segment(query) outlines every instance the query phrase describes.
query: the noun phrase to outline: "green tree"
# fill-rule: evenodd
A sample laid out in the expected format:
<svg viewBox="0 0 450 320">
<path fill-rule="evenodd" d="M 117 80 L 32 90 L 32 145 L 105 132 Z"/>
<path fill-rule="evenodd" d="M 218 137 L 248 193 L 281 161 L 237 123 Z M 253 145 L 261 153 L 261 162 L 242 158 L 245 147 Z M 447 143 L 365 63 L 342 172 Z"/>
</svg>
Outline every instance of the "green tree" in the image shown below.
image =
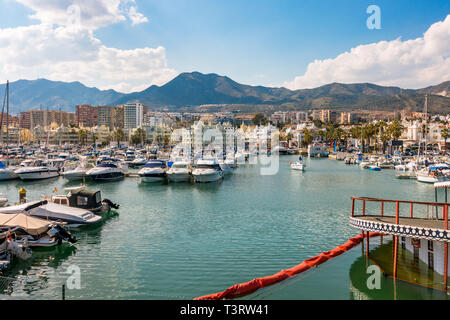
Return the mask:
<svg viewBox="0 0 450 320">
<path fill-rule="evenodd" d="M 113 135 L 114 139 L 117 141 L 117 145 L 119 148 L 121 140 L 124 140 L 125 136 L 125 135 L 124 131 L 120 128 L 116 128 L 113 133 Z"/>
<path fill-rule="evenodd" d="M 402 134 L 405 128 L 401 123 L 399 120 L 395 120 L 389 125 L 388 129 L 391 136 L 393 140 L 397 140 Z"/>
<path fill-rule="evenodd" d="M 78 132 L 80 142 L 82 145 L 86 143 L 88 135 L 88 134 L 87 130 L 83 129 L 80 129 Z"/>
<path fill-rule="evenodd" d="M 446 152 L 447 146 L 447 140 L 449 136 L 448 128 L 446 125 L 446 127 L 442 129 L 441 133 L 441 137 L 444 139 L 445 145 L 444 149 Z"/>
<path fill-rule="evenodd" d="M 268 122 L 267 121 L 265 117 L 264 114 L 260 113 L 258 113 L 253 117 L 252 122 L 254 125 L 264 125 Z"/>
<path fill-rule="evenodd" d="M 312 133 L 311 132 L 311 131 L 306 128 L 304 128 L 302 132 L 303 134 L 303 139 L 302 143 L 307 147 L 312 143 L 314 138 Z"/>
<path fill-rule="evenodd" d="M 130 142 L 135 145 L 142 144 L 146 141 L 146 132 L 141 128 L 137 128 L 134 132 L 130 138 Z"/>
</svg>

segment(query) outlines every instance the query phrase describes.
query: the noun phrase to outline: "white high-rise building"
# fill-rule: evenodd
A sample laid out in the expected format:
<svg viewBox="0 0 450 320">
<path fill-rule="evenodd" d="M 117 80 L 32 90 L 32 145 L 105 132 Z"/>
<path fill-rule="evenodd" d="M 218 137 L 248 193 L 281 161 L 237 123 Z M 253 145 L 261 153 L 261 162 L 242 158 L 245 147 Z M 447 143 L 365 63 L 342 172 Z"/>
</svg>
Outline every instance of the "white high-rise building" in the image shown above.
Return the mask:
<svg viewBox="0 0 450 320">
<path fill-rule="evenodd" d="M 124 128 L 129 130 L 130 129 L 134 129 L 139 127 L 142 126 L 143 122 L 143 114 L 144 108 L 143 104 L 139 103 L 129 103 L 124 105 Z"/>
</svg>

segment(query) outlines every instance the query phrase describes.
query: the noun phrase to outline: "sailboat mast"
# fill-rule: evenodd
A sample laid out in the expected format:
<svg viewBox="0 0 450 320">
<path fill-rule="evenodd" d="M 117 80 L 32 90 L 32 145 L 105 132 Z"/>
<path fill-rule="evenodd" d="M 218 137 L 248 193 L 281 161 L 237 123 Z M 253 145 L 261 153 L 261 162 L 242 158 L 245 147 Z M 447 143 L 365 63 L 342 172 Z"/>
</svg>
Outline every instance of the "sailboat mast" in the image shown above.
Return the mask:
<svg viewBox="0 0 450 320">
<path fill-rule="evenodd" d="M 427 142 L 428 124 L 428 96 L 426 93 L 425 98 L 425 134 L 424 132 L 425 147 L 424 152 L 426 156 L 427 148 Z"/>
<path fill-rule="evenodd" d="M 7 80 L 6 88 L 7 92 L 6 99 L 7 110 L 6 121 L 6 129 L 7 145 L 6 143 L 7 151 L 7 156 L 9 156 L 9 146 L 8 148 L 9 142 L 9 80 Z"/>
</svg>

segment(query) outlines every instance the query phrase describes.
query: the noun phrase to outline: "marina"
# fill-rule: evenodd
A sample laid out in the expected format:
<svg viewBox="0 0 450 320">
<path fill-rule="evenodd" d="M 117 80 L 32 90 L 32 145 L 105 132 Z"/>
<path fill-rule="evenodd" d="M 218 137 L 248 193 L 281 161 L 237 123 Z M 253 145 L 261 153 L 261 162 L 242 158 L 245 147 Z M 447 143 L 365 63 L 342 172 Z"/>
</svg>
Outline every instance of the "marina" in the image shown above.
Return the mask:
<svg viewBox="0 0 450 320">
<path fill-rule="evenodd" d="M 161 314 L 164 319 L 216 318 L 231 319 L 285 319 L 310 311 L 350 316 L 343 300 L 449 300 L 450 108 L 450 13 L 448 0 L 365 3 L 358 1 L 247 1 L 39 0 L 0 0 L 0 110 L 0 302 L 23 307 L 29 302 L 52 300 L 53 315 L 58 305 L 68 311 L 66 300 L 102 305 L 123 310 L 124 301 L 143 306 L 143 314 Z M 364 303 L 352 301 L 352 308 L 369 310 Z M 36 308 L 26 308 L 36 317 Z"/>
<path fill-rule="evenodd" d="M 383 170 L 375 175 L 369 170 L 362 170 L 357 166 L 348 166 L 342 161 L 308 158 L 302 159 L 309 170 L 303 172 L 290 169 L 290 163 L 298 160 L 298 156 L 281 156 L 279 173 L 272 176 L 260 176 L 260 165 L 241 165 L 222 181 L 204 184 L 176 183 L 144 183 L 137 177 L 129 177 L 113 182 L 85 182 L 90 189 L 100 188 L 103 196 L 121 203 L 116 215 L 102 221 L 99 225 L 71 231 L 77 239 L 76 245 L 64 244 L 53 249 L 35 249 L 30 260 L 15 260 L 8 268 L 5 275 L 12 278 L 7 297 L 26 298 L 60 299 L 60 290 L 68 266 L 77 265 L 83 272 L 81 289 L 66 291 L 66 297 L 72 299 L 190 299 L 222 290 L 235 283 L 245 282 L 259 276 L 266 276 L 335 247 L 355 235 L 355 230 L 347 223 L 351 211 L 350 200 L 357 189 L 360 197 L 376 194 L 380 197 L 406 199 L 413 193 L 416 201 L 434 201 L 434 185 L 396 178 L 393 170 Z M 17 189 L 25 188 L 30 201 L 40 199 L 43 194 L 51 194 L 55 188 L 62 190 L 77 184 L 61 177 L 37 181 L 14 180 L 1 182 L 1 191 L 12 201 L 18 198 Z M 350 288 L 348 283 L 337 291 L 335 298 L 345 299 L 349 297 Z M 348 261 L 340 271 L 347 276 L 353 261 Z M 318 201 L 316 195 L 324 191 L 327 197 Z M 315 284 L 326 289 L 326 284 L 320 282 Z M 298 292 L 292 298 L 298 297 L 303 289 Z"/>
</svg>

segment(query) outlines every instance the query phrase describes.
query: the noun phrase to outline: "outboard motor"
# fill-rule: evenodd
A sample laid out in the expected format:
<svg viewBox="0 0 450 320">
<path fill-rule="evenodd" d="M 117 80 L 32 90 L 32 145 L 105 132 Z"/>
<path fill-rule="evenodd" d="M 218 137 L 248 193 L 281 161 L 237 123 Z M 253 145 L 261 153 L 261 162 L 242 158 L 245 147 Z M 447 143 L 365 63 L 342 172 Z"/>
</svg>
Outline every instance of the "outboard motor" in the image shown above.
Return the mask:
<svg viewBox="0 0 450 320">
<path fill-rule="evenodd" d="M 102 211 L 107 211 L 111 210 L 111 208 L 115 209 L 119 209 L 120 205 L 117 204 L 112 202 L 111 200 L 107 199 L 103 199 L 102 204 Z M 104 207 L 106 208 L 103 208 Z"/>
<path fill-rule="evenodd" d="M 74 243 L 78 242 L 77 241 L 76 237 L 72 236 L 71 233 L 66 230 L 66 229 L 59 225 L 54 225 L 52 229 L 48 232 L 49 235 L 54 236 L 58 238 L 58 243 L 61 244 L 63 239 L 64 240 L 67 241 L 73 244 Z"/>
</svg>

